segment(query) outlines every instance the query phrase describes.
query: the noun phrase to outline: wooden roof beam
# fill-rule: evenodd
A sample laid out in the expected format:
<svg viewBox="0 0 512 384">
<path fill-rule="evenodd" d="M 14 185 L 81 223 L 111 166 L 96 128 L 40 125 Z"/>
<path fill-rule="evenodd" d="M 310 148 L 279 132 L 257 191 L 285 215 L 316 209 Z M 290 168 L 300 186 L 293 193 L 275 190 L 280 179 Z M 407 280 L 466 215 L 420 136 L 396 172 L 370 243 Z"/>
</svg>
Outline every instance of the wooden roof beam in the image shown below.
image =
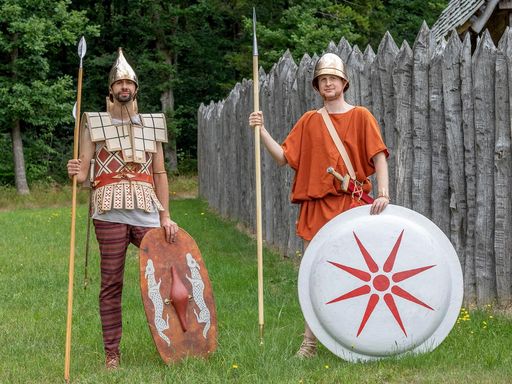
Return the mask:
<svg viewBox="0 0 512 384">
<path fill-rule="evenodd" d="M 501 0 L 488 0 L 478 11 L 482 10 L 482 14 L 472 23 L 471 28 L 475 33 L 480 33 L 484 27 L 491 16 L 494 10 L 500 1 Z"/>
</svg>

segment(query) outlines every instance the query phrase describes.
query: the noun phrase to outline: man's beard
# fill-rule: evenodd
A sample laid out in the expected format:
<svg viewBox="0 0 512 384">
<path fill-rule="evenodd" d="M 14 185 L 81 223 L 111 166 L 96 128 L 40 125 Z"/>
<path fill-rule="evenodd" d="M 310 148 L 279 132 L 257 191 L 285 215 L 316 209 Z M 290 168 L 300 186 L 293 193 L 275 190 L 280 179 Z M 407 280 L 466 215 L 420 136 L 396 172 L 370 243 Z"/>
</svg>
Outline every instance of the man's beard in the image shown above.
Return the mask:
<svg viewBox="0 0 512 384">
<path fill-rule="evenodd" d="M 132 101 L 133 97 L 132 93 L 130 91 L 128 95 L 121 95 L 121 92 L 118 92 L 120 93 L 114 95 L 115 100 L 119 102 L 124 104 L 129 102 Z"/>
</svg>

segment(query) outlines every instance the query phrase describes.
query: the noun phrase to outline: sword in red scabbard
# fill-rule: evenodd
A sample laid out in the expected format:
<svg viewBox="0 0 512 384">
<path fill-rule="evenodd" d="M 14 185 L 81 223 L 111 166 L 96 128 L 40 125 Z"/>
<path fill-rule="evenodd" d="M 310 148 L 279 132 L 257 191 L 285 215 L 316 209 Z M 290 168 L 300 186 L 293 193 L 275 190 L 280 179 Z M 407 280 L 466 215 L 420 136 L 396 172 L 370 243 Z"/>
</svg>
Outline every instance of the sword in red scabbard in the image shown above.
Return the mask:
<svg viewBox="0 0 512 384">
<path fill-rule="evenodd" d="M 372 204 L 374 200 L 370 195 L 363 191 L 361 186 L 356 186 L 354 181 L 347 173 L 344 177 L 339 173 L 335 171 L 333 167 L 328 167 L 327 172 L 331 174 L 341 182 L 341 188 L 345 193 L 350 194 L 355 198 L 363 201 L 368 204 Z"/>
</svg>

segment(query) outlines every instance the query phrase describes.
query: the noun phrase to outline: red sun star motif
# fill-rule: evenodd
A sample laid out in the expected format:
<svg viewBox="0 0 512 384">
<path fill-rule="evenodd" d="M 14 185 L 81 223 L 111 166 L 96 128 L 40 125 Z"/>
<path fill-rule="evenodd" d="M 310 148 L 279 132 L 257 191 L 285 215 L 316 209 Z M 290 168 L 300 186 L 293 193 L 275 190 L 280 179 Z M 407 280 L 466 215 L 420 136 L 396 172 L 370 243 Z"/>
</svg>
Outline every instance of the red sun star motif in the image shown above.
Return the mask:
<svg viewBox="0 0 512 384">
<path fill-rule="evenodd" d="M 357 333 L 357 337 L 360 335 L 379 301 L 381 296 L 376 291 L 384 293 L 383 298 L 385 303 L 403 332 L 407 337 L 407 333 L 404 326 L 393 295 L 395 295 L 431 310 L 435 310 L 434 309 L 397 285 L 395 284 L 425 271 L 435 266 L 433 265 L 392 273 L 394 265 L 403 234 L 404 230 L 402 230 L 382 268 L 382 272 L 377 264 L 358 238 L 355 232 L 353 232 L 355 239 L 370 272 L 368 272 L 330 261 L 327 261 L 336 267 L 341 269 L 361 280 L 368 283 L 340 296 L 326 303 L 326 305 L 371 293 L 367 306 Z M 391 274 L 391 280 L 386 274 Z"/>
</svg>

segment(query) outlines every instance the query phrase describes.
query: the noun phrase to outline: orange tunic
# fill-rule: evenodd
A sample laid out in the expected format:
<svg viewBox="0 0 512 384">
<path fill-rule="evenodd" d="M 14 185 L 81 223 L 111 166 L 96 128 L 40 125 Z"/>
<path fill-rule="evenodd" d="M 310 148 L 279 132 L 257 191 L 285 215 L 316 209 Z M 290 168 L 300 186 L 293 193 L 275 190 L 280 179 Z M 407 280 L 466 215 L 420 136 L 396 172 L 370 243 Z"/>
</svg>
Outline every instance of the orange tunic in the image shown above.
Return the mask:
<svg viewBox="0 0 512 384">
<path fill-rule="evenodd" d="M 316 111 L 308 111 L 297 122 L 282 145 L 287 162 L 296 171 L 291 194 L 291 202 L 301 204 L 297 227 L 297 235 L 306 240 L 311 240 L 321 227 L 335 216 L 349 209 L 352 202 L 351 196 L 341 191 L 341 183 L 325 170 L 331 165 L 338 172 L 343 175 L 349 173 L 323 121 L 321 114 Z M 358 181 L 364 182 L 363 190 L 367 193 L 371 191 L 371 183 L 367 178 L 375 172 L 372 157 L 383 151 L 388 157 L 388 151 L 382 139 L 377 121 L 366 108 L 358 106 L 345 113 L 329 114 L 351 160 Z"/>
</svg>

